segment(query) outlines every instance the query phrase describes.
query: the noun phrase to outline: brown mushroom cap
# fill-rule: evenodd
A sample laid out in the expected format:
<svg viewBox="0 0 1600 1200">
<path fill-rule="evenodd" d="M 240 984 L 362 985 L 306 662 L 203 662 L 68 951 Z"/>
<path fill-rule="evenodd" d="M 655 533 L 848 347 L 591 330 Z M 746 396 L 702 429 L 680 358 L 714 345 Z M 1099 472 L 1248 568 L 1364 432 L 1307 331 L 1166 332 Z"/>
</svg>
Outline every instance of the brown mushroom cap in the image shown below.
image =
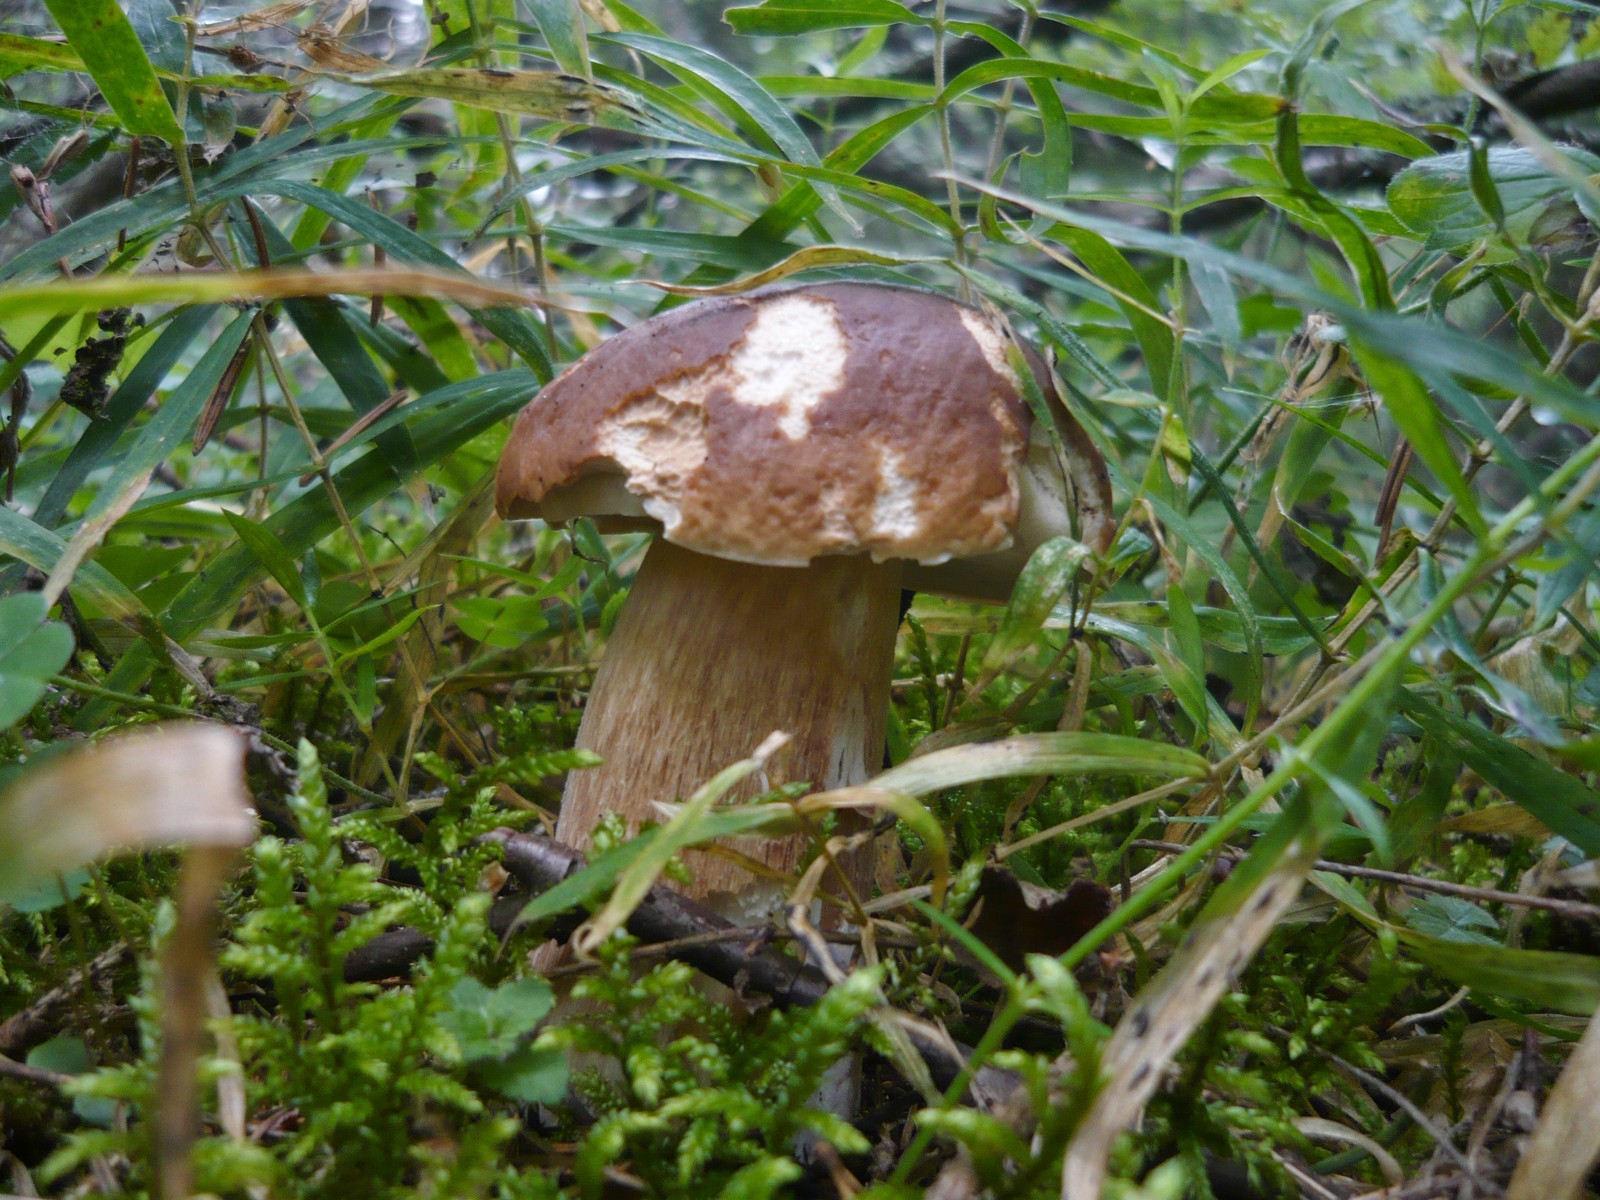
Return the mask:
<svg viewBox="0 0 1600 1200">
<path fill-rule="evenodd" d="M 801 566 L 822 555 L 857 554 L 914 561 L 912 586 L 1002 598 L 1036 542 L 1071 529 L 1076 512 L 1080 539 L 1102 550 L 1111 530 L 1109 486 L 1103 460 L 1056 399 L 1046 371 L 1029 355 L 1036 379 L 1057 411 L 1066 454 L 1058 456 L 1035 423 L 1007 359 L 1007 334 L 982 312 L 927 291 L 876 284 L 844 282 L 771 288 L 684 305 L 613 337 L 563 373 L 519 416 L 498 469 L 497 506 L 508 517 L 539 516 L 553 523 L 591 515 L 607 530 L 648 529 L 702 555 L 772 566 Z"/>
</svg>

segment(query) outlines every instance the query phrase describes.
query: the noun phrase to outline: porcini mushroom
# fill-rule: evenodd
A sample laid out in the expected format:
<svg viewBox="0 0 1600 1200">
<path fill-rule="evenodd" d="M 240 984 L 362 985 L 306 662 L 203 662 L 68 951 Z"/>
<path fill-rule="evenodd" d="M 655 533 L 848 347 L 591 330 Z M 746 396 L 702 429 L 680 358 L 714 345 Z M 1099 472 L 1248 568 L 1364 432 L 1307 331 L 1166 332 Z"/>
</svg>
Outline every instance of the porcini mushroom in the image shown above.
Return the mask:
<svg viewBox="0 0 1600 1200">
<path fill-rule="evenodd" d="M 820 790 L 863 783 L 881 766 L 901 586 L 1002 601 L 1037 542 L 1064 532 L 1103 550 L 1113 529 L 1105 462 L 1059 402 L 1036 355 L 1025 359 L 1055 412 L 1065 454 L 1034 421 L 1007 352 L 1008 334 L 982 311 L 915 288 L 841 281 L 773 288 L 686 304 L 611 338 L 568 369 L 519 415 L 500 463 L 496 502 L 502 516 L 560 523 L 588 515 L 603 532 L 656 532 L 597 670 L 577 739 L 605 763 L 570 775 L 559 816 L 557 838 L 583 849 L 603 813 L 620 813 L 632 827 L 654 815 L 653 803 L 686 795 L 779 729 L 792 736 L 785 773 Z M 750 923 L 769 914 L 784 894 L 728 857 L 698 854 L 691 893 Z M 783 875 L 797 868 L 807 838 L 737 839 L 735 849 Z M 860 858 L 847 870 L 861 889 L 867 864 Z"/>
</svg>

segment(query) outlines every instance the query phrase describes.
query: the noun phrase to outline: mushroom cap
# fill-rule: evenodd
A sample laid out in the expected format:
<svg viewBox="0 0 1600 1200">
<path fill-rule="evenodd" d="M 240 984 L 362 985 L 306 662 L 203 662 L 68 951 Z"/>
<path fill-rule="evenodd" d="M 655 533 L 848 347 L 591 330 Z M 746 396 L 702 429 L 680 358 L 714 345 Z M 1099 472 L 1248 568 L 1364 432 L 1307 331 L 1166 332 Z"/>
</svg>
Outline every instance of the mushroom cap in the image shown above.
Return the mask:
<svg viewBox="0 0 1600 1200">
<path fill-rule="evenodd" d="M 626 330 L 574 363 L 519 414 L 500 463 L 496 498 L 500 514 L 559 523 L 589 515 L 607 532 L 648 529 L 685 548 L 714 557 L 773 566 L 802 566 L 825 554 L 866 554 L 876 561 L 909 560 L 908 586 L 1002 599 L 1037 543 L 1072 531 L 1076 514 L 1079 540 L 1103 550 L 1113 529 L 1105 462 L 1056 396 L 1048 372 L 1030 351 L 1023 356 L 1057 418 L 1064 454 L 1034 420 L 1007 354 L 1008 332 L 982 311 L 923 290 L 870 283 L 840 282 L 777 287 L 689 303 Z"/>
</svg>

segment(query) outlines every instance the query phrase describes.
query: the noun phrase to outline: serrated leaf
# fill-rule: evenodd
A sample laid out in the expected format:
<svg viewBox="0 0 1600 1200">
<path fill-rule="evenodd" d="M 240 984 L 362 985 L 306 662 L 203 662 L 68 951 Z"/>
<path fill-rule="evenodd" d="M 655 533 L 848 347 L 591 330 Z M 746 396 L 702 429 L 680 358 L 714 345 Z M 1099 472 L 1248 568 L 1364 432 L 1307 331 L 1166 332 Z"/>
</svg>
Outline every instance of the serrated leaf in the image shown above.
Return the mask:
<svg viewBox="0 0 1600 1200">
<path fill-rule="evenodd" d="M 458 1040 L 464 1060 L 471 1062 L 482 1059 L 499 1059 L 514 1052 L 523 1037 L 532 1031 L 553 1005 L 553 992 L 544 980 L 532 977 L 505 983 L 491 990 L 471 977 L 458 981 L 449 994 L 451 1007 L 439 1015 L 439 1023 Z"/>
<path fill-rule="evenodd" d="M 499 1061 L 479 1063 L 474 1072 L 483 1084 L 520 1103 L 554 1105 L 562 1101 L 566 1093 L 569 1075 L 569 1063 L 565 1053 L 535 1049 L 532 1045 L 521 1048 Z"/>
</svg>

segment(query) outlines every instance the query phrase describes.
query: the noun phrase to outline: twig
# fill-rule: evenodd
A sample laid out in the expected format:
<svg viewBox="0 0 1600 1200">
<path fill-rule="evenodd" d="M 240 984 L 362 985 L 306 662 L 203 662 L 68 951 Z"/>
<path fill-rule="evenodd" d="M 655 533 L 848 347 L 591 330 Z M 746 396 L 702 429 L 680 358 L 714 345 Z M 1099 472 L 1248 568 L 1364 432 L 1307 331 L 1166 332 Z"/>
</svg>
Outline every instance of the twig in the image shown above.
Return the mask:
<svg viewBox="0 0 1600 1200">
<path fill-rule="evenodd" d="M 661 885 L 652 886 L 626 923 L 627 931 L 644 942 L 659 945 L 671 942 L 681 947 L 673 956 L 732 988 L 763 993 L 778 1007 L 803 1007 L 817 1004 L 826 994 L 830 984 L 818 966 L 773 950 L 759 929 L 742 929 L 708 908 Z M 552 838 L 499 828 L 482 839 L 502 846 L 505 866 L 528 891 L 544 891 L 587 865 L 583 855 Z M 952 1042 L 941 1030 L 891 1010 L 884 1010 L 904 1032 L 938 1087 L 947 1087 L 964 1074 L 968 1050 Z M 1010 1073 L 985 1069 L 977 1085 L 1002 1090 L 1017 1084 Z M 736 942 L 730 935 L 743 934 Z"/>
<path fill-rule="evenodd" d="M 0 1054 L 0 1075 L 28 1082 L 59 1088 L 71 1080 L 73 1076 L 63 1073 L 36 1067 L 16 1061 Z"/>
<path fill-rule="evenodd" d="M 69 1002 L 89 984 L 116 967 L 128 956 L 130 948 L 126 943 L 120 943 L 104 951 L 86 965 L 73 970 L 63 982 L 40 995 L 33 1003 L 0 1023 L 0 1052 L 10 1053 L 25 1049 L 39 1041 L 50 1029 L 49 1022 L 56 1009 Z"/>
<path fill-rule="evenodd" d="M 1442 1016 L 1456 1007 L 1470 995 L 1471 988 L 1463 985 L 1448 999 L 1437 1007 L 1423 1012 L 1410 1014 L 1395 1021 L 1388 1029 L 1389 1034 L 1396 1034 L 1416 1025 Z"/>
<path fill-rule="evenodd" d="M 1463 885 L 1411 874 L 1321 860 L 1317 860 L 1313 869 L 1352 878 L 1362 878 L 1480 901 L 1544 909 L 1575 920 L 1600 920 L 1600 906 L 1550 897 L 1534 896 Z M 1130 843 L 1130 848 L 1150 850 L 1166 853 L 1180 853 L 1189 847 L 1176 843 L 1138 839 Z"/>
<path fill-rule="evenodd" d="M 1350 1073 L 1365 1087 L 1381 1096 L 1407 1114 L 1479 1188 L 1488 1188 L 1487 1184 L 1467 1158 L 1413 1101 L 1379 1077 L 1324 1049 L 1317 1048 L 1316 1052 Z M 1287 1031 L 1278 1031 L 1287 1037 Z"/>
</svg>

